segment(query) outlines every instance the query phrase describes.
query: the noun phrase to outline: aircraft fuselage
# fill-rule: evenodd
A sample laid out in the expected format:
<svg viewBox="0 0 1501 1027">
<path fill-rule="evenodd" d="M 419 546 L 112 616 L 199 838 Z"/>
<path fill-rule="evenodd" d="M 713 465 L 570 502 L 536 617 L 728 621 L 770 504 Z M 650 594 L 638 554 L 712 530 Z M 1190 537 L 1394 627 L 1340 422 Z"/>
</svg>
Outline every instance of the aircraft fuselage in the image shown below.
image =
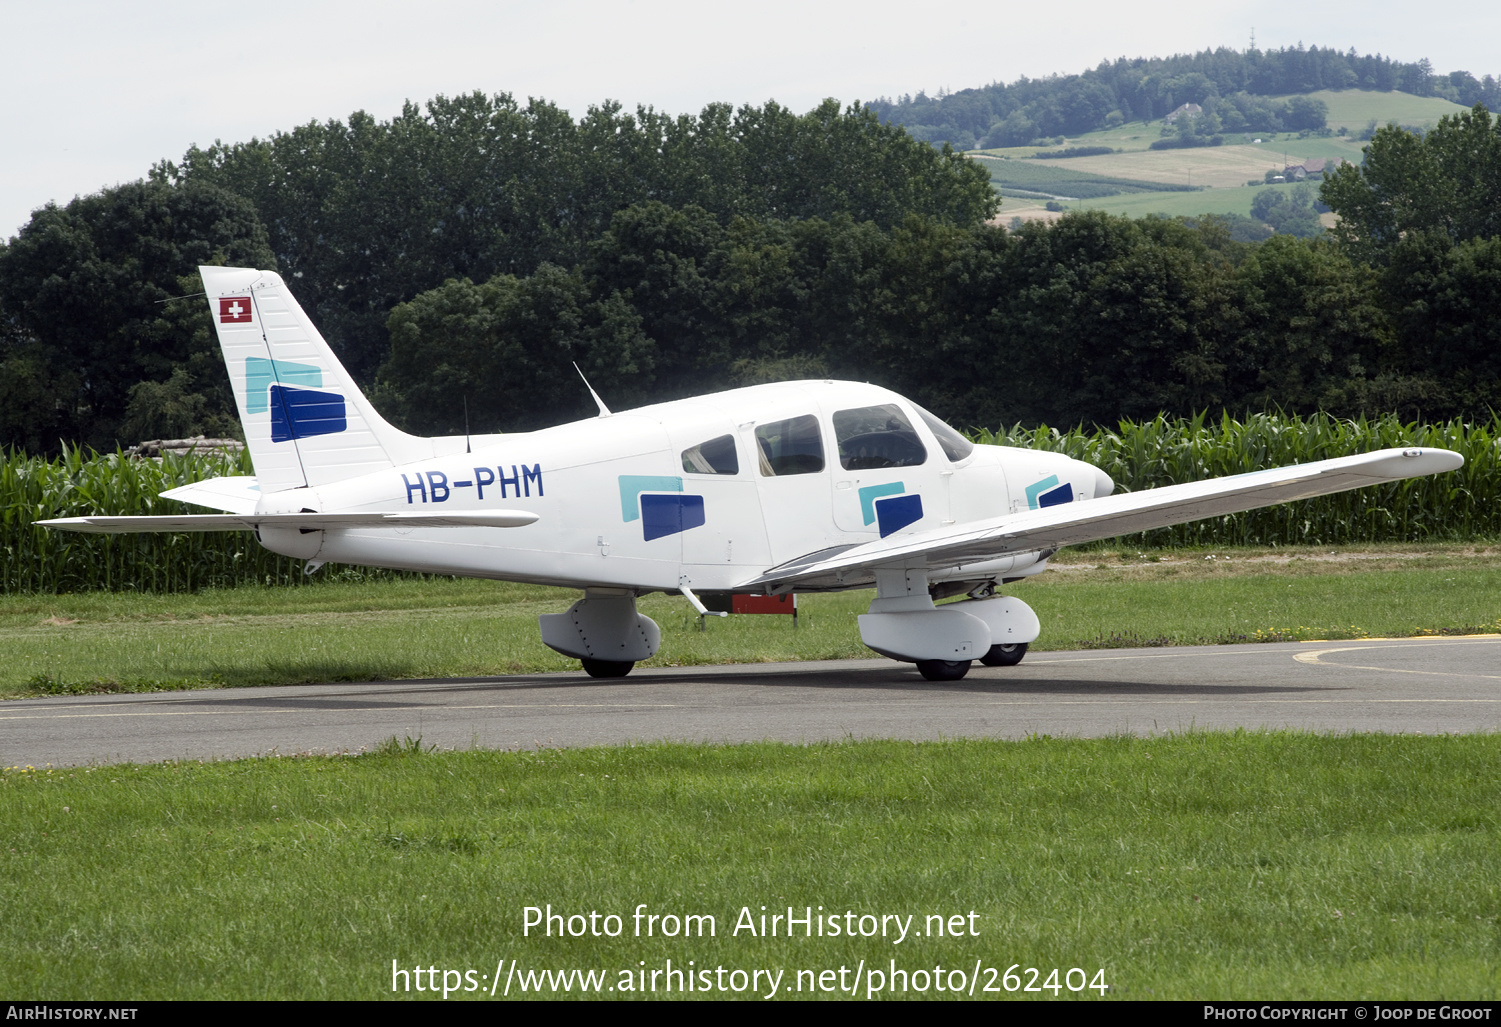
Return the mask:
<svg viewBox="0 0 1501 1027">
<path fill-rule="evenodd" d="M 480 446 L 322 486 L 274 492 L 261 500 L 257 512 L 401 510 L 446 513 L 518 508 L 539 514 L 538 522 L 522 528 L 360 529 L 308 532 L 285 528 L 261 528 L 261 542 L 277 553 L 308 559 L 567 586 L 677 591 L 683 584 L 703 593 L 729 591 L 772 567 L 814 552 L 1064 502 L 1090 499 L 1109 479 L 1092 467 L 1058 454 L 994 446 L 972 446 L 955 460 L 913 403 L 888 390 L 858 383 L 812 381 L 756 386 L 579 421 L 533 432 L 485 437 Z M 1034 555 L 1021 554 L 993 573 L 1042 568 Z"/>
</svg>

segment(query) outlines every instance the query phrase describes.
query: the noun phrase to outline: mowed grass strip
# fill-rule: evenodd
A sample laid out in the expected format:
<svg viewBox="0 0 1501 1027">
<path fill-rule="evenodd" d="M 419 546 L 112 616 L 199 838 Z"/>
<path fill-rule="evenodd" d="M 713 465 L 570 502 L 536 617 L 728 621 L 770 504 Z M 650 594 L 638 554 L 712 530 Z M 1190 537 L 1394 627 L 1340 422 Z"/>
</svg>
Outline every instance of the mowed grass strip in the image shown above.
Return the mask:
<svg viewBox="0 0 1501 1027">
<path fill-rule="evenodd" d="M 1193 733 L 1145 739 L 641 747 L 527 752 L 423 752 L 401 744 L 374 755 L 0 773 L 0 944 L 0 991 L 39 998 L 373 998 L 391 995 L 391 963 L 490 973 L 501 958 L 527 969 L 603 969 L 610 984 L 640 965 L 783 969 L 790 989 L 798 969 L 974 967 L 1103 968 L 1112 998 L 1495 998 L 1501 987 L 1501 847 L 1497 829 L 1501 737 Z M 760 907 L 878 915 L 976 914 L 978 937 L 767 937 L 732 932 L 741 909 Z M 523 907 L 550 905 L 557 912 L 622 916 L 622 937 L 522 937 Z M 632 938 L 630 914 L 642 903 L 651 914 L 713 914 L 714 937 Z"/>
<path fill-rule="evenodd" d="M 568 608 L 577 592 L 475 580 L 400 580 L 357 584 L 336 582 L 293 589 L 256 587 L 178 595 L 0 596 L 0 642 L 9 657 L 0 668 L 0 695 L 16 696 L 438 677 L 488 676 L 578 669 L 578 664 L 541 645 L 536 617 Z M 1035 649 L 1345 638 L 1501 631 L 1501 548 L 1490 543 L 1427 546 L 1065 551 L 1046 573 L 1005 587 L 1037 609 L 1044 627 Z M 662 648 L 646 667 L 871 657 L 859 640 L 857 620 L 873 595 L 867 591 L 801 597 L 797 628 L 785 615 L 707 618 L 704 632 L 685 600 L 660 595 L 644 597 L 639 608 L 663 626 Z"/>
</svg>

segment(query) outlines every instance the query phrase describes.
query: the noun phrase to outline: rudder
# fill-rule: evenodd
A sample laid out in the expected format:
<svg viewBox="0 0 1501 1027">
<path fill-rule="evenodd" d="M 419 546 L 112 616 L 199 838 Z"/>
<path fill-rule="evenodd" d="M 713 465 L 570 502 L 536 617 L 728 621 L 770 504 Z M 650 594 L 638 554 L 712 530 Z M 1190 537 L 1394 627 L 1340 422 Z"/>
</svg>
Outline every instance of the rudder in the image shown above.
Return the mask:
<svg viewBox="0 0 1501 1027">
<path fill-rule="evenodd" d="M 372 407 L 276 273 L 254 269 L 203 266 L 199 268 L 262 493 L 329 484 L 432 455 L 430 442 L 392 428 Z"/>
</svg>

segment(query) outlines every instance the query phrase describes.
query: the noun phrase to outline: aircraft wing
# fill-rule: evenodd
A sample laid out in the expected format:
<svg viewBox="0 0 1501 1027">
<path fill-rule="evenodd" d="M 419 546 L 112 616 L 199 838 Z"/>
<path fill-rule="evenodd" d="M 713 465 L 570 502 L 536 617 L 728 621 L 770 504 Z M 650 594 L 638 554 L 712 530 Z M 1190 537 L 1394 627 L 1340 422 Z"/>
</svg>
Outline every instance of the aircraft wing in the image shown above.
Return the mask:
<svg viewBox="0 0 1501 1027">
<path fill-rule="evenodd" d="M 482 527 L 521 527 L 538 521 L 538 514 L 514 510 L 494 510 L 481 512 L 458 512 L 442 515 L 425 513 L 312 513 L 240 514 L 162 516 L 100 516 L 54 519 L 34 522 L 45 527 L 92 533 L 192 532 L 254 530 L 260 527 L 286 527 L 312 531 L 343 528 Z"/>
<path fill-rule="evenodd" d="M 875 567 L 952 568 L 1020 553 L 1051 549 L 1348 490 L 1374 484 L 1457 469 L 1465 462 L 1460 454 L 1445 450 L 1392 449 L 1111 496 L 1018 513 L 812 554 L 771 569 L 736 589 L 778 591 L 793 586 L 838 588 L 872 580 Z"/>
</svg>

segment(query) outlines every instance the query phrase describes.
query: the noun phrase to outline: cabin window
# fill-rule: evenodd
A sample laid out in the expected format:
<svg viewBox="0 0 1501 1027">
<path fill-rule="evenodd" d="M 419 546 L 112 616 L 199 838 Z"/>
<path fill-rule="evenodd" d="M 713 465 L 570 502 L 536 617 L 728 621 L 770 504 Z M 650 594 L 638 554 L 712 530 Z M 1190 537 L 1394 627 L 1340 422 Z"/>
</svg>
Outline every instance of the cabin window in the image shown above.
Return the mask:
<svg viewBox="0 0 1501 1027">
<path fill-rule="evenodd" d="M 923 408 L 914 404 L 914 408 L 935 436 L 942 450 L 951 462 L 958 462 L 970 456 L 974 449 L 974 444 L 945 422 Z"/>
<path fill-rule="evenodd" d="M 927 459 L 926 449 L 910 423 L 897 405 L 886 404 L 834 412 L 833 421 L 841 464 L 845 470 L 864 470 L 922 465 Z"/>
<path fill-rule="evenodd" d="M 703 474 L 736 475 L 739 470 L 734 436 L 726 434 L 691 447 L 682 453 L 682 468 L 685 472 Z"/>
<path fill-rule="evenodd" d="M 812 415 L 803 415 L 785 420 L 763 424 L 755 429 L 760 474 L 764 476 L 780 476 L 821 472 L 824 467 L 823 447 L 816 417 Z"/>
</svg>

